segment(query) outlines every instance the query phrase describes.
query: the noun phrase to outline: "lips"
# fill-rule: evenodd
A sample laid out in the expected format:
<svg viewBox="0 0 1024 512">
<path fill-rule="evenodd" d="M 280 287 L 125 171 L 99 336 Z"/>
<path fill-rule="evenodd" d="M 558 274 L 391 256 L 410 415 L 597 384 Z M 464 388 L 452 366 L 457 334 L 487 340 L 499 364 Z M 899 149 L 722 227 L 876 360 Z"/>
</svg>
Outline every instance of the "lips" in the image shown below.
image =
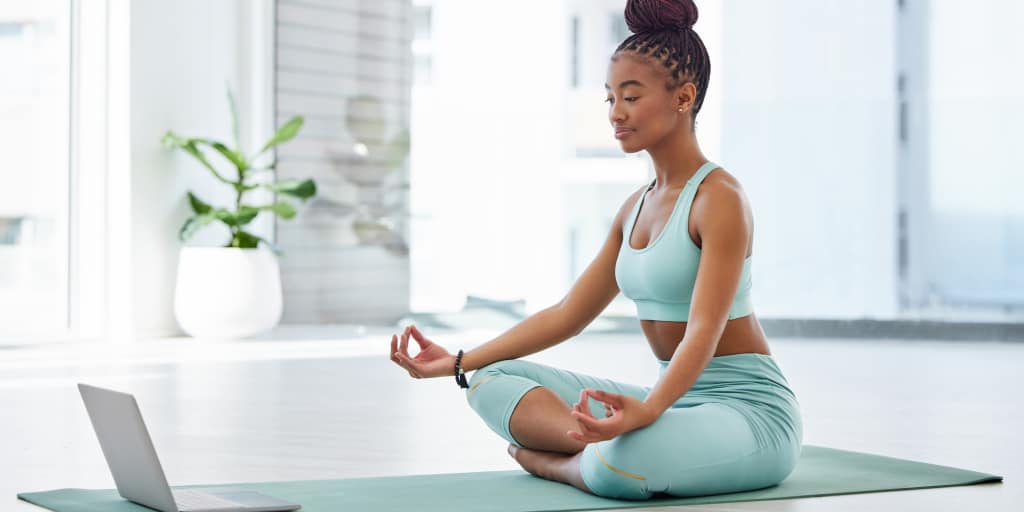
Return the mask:
<svg viewBox="0 0 1024 512">
<path fill-rule="evenodd" d="M 619 127 L 621 128 L 616 128 L 614 134 L 617 139 L 621 139 L 635 132 L 634 129 L 627 128 L 623 128 Z"/>
</svg>

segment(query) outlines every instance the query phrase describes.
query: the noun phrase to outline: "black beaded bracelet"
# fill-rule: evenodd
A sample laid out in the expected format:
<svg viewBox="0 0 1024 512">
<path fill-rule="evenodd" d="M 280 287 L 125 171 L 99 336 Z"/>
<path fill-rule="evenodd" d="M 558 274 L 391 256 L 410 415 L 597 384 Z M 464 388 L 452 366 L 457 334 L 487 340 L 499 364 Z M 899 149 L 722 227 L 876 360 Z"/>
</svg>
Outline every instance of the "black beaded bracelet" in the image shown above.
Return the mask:
<svg viewBox="0 0 1024 512">
<path fill-rule="evenodd" d="M 469 387 L 463 370 L 461 367 L 461 359 L 463 355 L 464 350 L 459 350 L 458 354 L 456 358 L 454 370 L 455 380 L 457 384 L 461 388 L 465 389 Z"/>
</svg>

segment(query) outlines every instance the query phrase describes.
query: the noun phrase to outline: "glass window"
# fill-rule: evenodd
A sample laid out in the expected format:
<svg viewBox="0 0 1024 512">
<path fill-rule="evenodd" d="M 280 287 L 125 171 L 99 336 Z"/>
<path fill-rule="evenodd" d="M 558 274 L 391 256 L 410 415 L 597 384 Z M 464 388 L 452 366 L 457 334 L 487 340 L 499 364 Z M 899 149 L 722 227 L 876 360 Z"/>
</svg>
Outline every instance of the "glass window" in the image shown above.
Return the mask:
<svg viewBox="0 0 1024 512">
<path fill-rule="evenodd" d="M 428 85 L 432 82 L 433 70 L 433 5 L 422 4 L 413 6 L 413 12 L 414 34 L 412 42 L 413 70 L 413 82 L 420 85 Z"/>
<path fill-rule="evenodd" d="M 609 20 L 621 14 L 624 3 L 583 3 L 571 8 L 552 8 L 549 2 L 456 2 L 437 0 L 433 12 L 434 31 L 432 45 L 434 63 L 431 87 L 414 86 L 412 95 L 411 204 L 411 302 L 413 311 L 451 311 L 461 309 L 468 295 L 501 301 L 524 300 L 529 311 L 557 303 L 594 257 L 606 238 L 618 206 L 648 178 L 647 161 L 621 152 L 608 124 L 603 83 L 614 32 Z M 633 305 L 621 299 L 611 307 L 627 313 Z M 476 23 L 484 19 L 501 23 Z"/>
<path fill-rule="evenodd" d="M 432 6 L 428 5 L 415 5 L 413 8 L 414 24 L 414 39 L 419 40 L 428 40 L 432 38 Z"/>
<path fill-rule="evenodd" d="M 33 2 L 6 2 L 0 5 L 0 60 L 3 64 L 3 78 L 0 82 L 0 137 L 4 150 L 4 165 L 0 167 L 0 265 L 0 336 L 64 332 L 67 326 L 68 277 L 69 141 L 69 31 L 70 5 L 67 0 L 42 0 Z"/>
<path fill-rule="evenodd" d="M 1024 70 L 1017 64 L 1024 53 L 1024 36 L 1018 26 L 1024 11 L 1022 4 L 1000 0 L 980 0 L 964 11 L 953 1 L 928 2 L 928 36 L 923 57 L 928 61 L 921 78 L 927 82 L 928 120 L 919 139 L 923 145 L 926 188 L 919 191 L 929 208 L 917 213 L 929 216 L 922 262 L 926 267 L 925 289 L 912 306 L 954 309 L 961 315 L 987 309 L 1024 311 L 1024 201 L 1020 200 L 1024 184 L 1024 155 L 1018 150 L 1024 122 Z"/>
</svg>

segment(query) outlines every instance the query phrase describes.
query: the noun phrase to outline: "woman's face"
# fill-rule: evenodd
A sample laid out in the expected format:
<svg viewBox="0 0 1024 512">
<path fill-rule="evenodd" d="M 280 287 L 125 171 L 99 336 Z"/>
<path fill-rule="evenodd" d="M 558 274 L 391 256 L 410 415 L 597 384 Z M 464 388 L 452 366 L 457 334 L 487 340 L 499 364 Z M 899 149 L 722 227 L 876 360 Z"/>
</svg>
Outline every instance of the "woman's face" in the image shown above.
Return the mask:
<svg viewBox="0 0 1024 512">
<path fill-rule="evenodd" d="M 667 78 L 664 72 L 659 73 L 654 64 L 626 54 L 620 54 L 609 63 L 606 85 L 609 119 L 614 131 L 614 135 L 626 153 L 633 153 L 651 147 L 676 130 L 685 129 L 689 126 L 689 108 L 692 101 L 687 104 L 683 88 L 668 90 L 666 83 Z M 679 112 L 679 107 L 684 107 L 684 112 Z"/>
</svg>

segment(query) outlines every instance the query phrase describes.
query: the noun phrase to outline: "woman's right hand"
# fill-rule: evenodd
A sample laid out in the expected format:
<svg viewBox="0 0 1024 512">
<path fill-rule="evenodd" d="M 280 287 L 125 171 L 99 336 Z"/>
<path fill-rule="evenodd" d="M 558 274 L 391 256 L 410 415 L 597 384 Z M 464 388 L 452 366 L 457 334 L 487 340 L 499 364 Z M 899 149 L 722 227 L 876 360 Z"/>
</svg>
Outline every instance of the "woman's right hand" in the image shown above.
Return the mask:
<svg viewBox="0 0 1024 512">
<path fill-rule="evenodd" d="M 414 325 L 408 325 L 401 336 L 400 343 L 397 336 L 393 335 L 391 342 L 391 360 L 408 371 L 409 375 L 414 378 L 425 378 L 449 376 L 454 376 L 455 357 L 442 347 L 424 337 Z M 408 350 L 408 341 L 410 334 L 420 347 L 420 352 L 414 357 L 410 357 Z"/>
</svg>

